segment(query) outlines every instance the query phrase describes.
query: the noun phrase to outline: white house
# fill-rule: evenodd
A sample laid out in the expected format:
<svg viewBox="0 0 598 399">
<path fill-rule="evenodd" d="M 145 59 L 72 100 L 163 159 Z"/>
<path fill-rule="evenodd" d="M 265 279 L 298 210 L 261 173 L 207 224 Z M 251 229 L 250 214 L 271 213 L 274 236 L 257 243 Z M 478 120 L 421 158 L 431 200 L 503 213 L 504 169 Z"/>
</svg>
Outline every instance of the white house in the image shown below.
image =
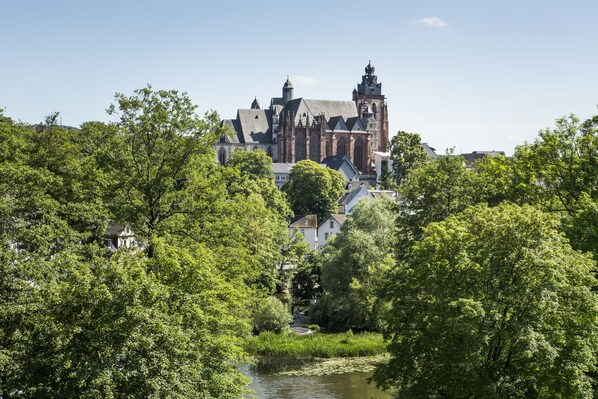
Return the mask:
<svg viewBox="0 0 598 399">
<path fill-rule="evenodd" d="M 303 235 L 305 241 L 309 246 L 310 250 L 318 250 L 318 236 L 317 215 L 313 214 L 311 215 L 301 216 L 297 219 L 292 222 L 289 227 L 289 231 L 290 237 L 292 237 L 299 232 Z"/>
<path fill-rule="evenodd" d="M 106 234 L 106 243 L 108 247 L 111 251 L 115 251 L 121 248 L 133 248 L 136 246 L 135 239 L 135 235 L 133 231 L 130 226 L 112 222 L 109 225 Z"/>
<path fill-rule="evenodd" d="M 328 240 L 340 232 L 341 227 L 348 217 L 344 214 L 332 214 L 322 222 L 318 228 L 318 252 L 327 244 Z"/>
</svg>

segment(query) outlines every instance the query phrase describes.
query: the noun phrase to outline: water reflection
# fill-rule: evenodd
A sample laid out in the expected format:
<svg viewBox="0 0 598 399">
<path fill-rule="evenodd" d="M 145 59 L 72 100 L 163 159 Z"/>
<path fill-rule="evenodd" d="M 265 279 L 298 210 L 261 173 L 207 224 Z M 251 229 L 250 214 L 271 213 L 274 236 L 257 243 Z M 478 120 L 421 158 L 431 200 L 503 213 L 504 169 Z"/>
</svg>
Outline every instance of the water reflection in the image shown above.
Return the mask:
<svg viewBox="0 0 598 399">
<path fill-rule="evenodd" d="M 392 398 L 389 394 L 378 389 L 372 384 L 367 384 L 367 379 L 372 373 L 357 372 L 333 375 L 311 376 L 279 376 L 267 374 L 259 374 L 246 366 L 242 368 L 242 372 L 253 380 L 251 387 L 259 399 L 378 399 L 387 399 Z"/>
</svg>

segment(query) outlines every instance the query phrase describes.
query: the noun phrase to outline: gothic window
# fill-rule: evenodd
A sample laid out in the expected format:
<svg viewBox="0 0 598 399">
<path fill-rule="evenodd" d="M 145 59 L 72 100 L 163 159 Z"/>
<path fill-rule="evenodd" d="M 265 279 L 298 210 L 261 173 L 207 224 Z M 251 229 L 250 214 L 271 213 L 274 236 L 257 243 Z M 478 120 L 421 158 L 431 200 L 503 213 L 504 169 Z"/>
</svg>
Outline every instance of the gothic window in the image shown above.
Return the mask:
<svg viewBox="0 0 598 399">
<path fill-rule="evenodd" d="M 337 148 L 336 155 L 343 156 L 341 155 L 346 155 L 346 142 L 344 138 L 340 138 L 337 142 Z"/>
<path fill-rule="evenodd" d="M 225 135 L 221 135 L 219 139 L 219 143 L 225 143 Z"/>
<path fill-rule="evenodd" d="M 303 134 L 299 134 L 296 136 L 295 143 L 295 162 L 306 159 L 306 147 L 305 138 Z"/>
<path fill-rule="evenodd" d="M 377 108 L 376 103 L 373 103 L 372 106 L 372 111 L 374 115 L 374 117 L 377 113 Z"/>
<path fill-rule="evenodd" d="M 354 154 L 353 158 L 354 160 L 354 164 L 358 170 L 362 170 L 364 169 L 363 164 L 363 143 L 361 138 L 360 138 L 355 141 L 354 150 Z"/>
<path fill-rule="evenodd" d="M 226 161 L 226 150 L 222 147 L 220 147 L 218 154 L 218 158 L 219 162 L 221 165 L 225 165 Z"/>
<path fill-rule="evenodd" d="M 267 155 L 271 157 L 272 157 L 272 148 L 273 147 L 269 146 L 267 148 Z"/>
<path fill-rule="evenodd" d="M 310 138 L 310 160 L 317 162 L 321 161 L 320 160 L 320 141 L 317 135 L 316 134 L 312 134 Z"/>
</svg>

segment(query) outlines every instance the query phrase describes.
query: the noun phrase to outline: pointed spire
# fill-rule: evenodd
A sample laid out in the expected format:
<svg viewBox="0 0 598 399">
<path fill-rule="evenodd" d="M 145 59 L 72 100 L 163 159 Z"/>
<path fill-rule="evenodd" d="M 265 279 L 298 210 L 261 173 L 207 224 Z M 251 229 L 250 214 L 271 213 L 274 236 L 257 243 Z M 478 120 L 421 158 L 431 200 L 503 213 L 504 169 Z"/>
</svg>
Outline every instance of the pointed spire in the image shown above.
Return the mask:
<svg viewBox="0 0 598 399">
<path fill-rule="evenodd" d="M 256 95 L 251 105 L 251 109 L 261 109 L 261 108 L 258 101 Z"/>
</svg>

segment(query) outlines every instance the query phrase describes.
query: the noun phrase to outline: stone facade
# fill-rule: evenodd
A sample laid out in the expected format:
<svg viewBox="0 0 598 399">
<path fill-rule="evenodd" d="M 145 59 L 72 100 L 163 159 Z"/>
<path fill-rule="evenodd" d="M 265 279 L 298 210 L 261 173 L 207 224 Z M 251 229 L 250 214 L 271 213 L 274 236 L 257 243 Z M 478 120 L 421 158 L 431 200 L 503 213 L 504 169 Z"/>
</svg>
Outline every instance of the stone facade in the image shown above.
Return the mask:
<svg viewBox="0 0 598 399">
<path fill-rule="evenodd" d="M 263 149 L 273 158 L 274 162 L 293 163 L 305 159 L 321 162 L 325 157 L 346 155 L 361 173 L 370 173 L 374 171 L 373 151 L 387 151 L 388 141 L 388 115 L 386 101 L 374 71 L 374 67 L 369 63 L 358 87 L 353 93 L 353 101 L 314 100 L 302 98 L 294 98 L 294 88 L 288 77 L 282 88 L 282 97 L 271 98 L 269 109 L 261 109 L 257 100 L 252 103 L 250 109 L 239 109 L 236 119 L 222 121 L 223 125 L 228 128 L 229 134 L 222 137 L 216 148 L 219 161 L 224 164 L 234 149 L 252 150 Z"/>
</svg>

